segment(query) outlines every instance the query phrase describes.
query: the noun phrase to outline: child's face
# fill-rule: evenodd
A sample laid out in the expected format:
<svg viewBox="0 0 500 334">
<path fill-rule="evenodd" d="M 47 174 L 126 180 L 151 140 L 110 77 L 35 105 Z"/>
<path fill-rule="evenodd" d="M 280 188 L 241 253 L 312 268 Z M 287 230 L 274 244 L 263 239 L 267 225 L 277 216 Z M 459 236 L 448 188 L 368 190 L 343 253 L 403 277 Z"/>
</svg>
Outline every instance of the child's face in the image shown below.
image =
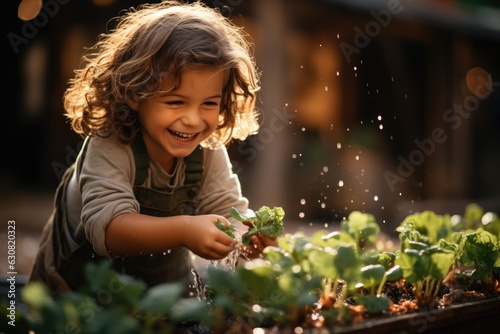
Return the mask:
<svg viewBox="0 0 500 334">
<path fill-rule="evenodd" d="M 204 140 L 211 135 L 218 125 L 220 105 L 225 77 L 223 72 L 216 69 L 205 69 L 203 70 L 188 70 L 182 74 L 180 88 L 171 91 L 167 91 L 175 85 L 173 79 L 168 77 L 163 82 L 160 90 L 169 92 L 159 94 L 151 99 L 141 101 L 135 108 L 138 112 L 144 139 L 150 156 L 160 163 L 167 172 L 171 171 L 175 158 L 188 156 Z"/>
</svg>

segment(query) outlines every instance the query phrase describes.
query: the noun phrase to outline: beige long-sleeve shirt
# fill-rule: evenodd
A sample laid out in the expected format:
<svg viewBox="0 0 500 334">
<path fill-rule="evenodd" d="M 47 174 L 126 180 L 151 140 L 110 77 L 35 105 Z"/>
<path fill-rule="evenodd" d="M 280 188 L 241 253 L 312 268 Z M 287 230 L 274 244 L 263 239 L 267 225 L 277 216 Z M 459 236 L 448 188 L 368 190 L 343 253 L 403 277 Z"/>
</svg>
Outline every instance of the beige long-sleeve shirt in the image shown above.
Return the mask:
<svg viewBox="0 0 500 334">
<path fill-rule="evenodd" d="M 140 206 L 133 193 L 133 186 L 136 171 L 132 147 L 121 143 L 113 136 L 108 138 L 93 137 L 89 140 L 81 168 L 76 170 L 67 188 L 68 218 L 69 224 L 65 233 L 78 241 L 85 235 L 93 245 L 95 252 L 100 255 L 110 256 L 105 244 L 105 231 L 110 221 L 119 215 L 126 213 L 139 213 Z M 248 209 L 248 200 L 242 196 L 241 187 L 237 175 L 232 172 L 232 167 L 225 147 L 221 146 L 217 150 L 204 149 L 204 170 L 200 194 L 200 201 L 196 214 L 216 214 L 227 217 L 242 233 L 244 229 L 243 225 L 231 219 L 229 212 L 231 207 L 237 208 L 239 212 L 245 213 Z M 168 190 L 182 185 L 184 178 L 185 162 L 179 158 L 172 174 L 166 173 L 157 162 L 151 159 L 148 176 L 145 182 L 146 186 L 160 190 Z M 76 243 L 70 244 L 70 250 L 76 248 Z"/>
</svg>

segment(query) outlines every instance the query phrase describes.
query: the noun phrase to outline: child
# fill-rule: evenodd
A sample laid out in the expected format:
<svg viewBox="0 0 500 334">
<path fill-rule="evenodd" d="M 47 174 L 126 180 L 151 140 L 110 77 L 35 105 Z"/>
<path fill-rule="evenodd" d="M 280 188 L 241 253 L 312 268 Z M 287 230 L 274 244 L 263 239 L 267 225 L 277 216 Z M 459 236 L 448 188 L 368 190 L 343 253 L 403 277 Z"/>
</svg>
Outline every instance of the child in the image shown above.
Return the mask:
<svg viewBox="0 0 500 334">
<path fill-rule="evenodd" d="M 185 281 L 187 294 L 194 283 L 192 253 L 207 260 L 220 260 L 242 245 L 214 226 L 218 219 L 228 226 L 230 208 L 234 207 L 244 214 L 248 207 L 248 200 L 242 196 L 238 178 L 232 171 L 225 145 L 233 138 L 244 139 L 258 130 L 255 95 L 259 88 L 258 75 L 245 38 L 241 31 L 216 11 L 199 3 L 161 2 L 132 9 L 121 18 L 115 30 L 102 36 L 94 48 L 95 52 L 84 58 L 86 65 L 76 74 L 64 96 L 64 105 L 73 130 L 86 138 L 75 163 L 66 171 L 56 192 L 53 213 L 43 231 L 39 251 L 29 280 L 44 281 L 54 294 L 80 288 L 84 282 L 83 268 L 87 262 L 109 259 L 116 270 L 143 280 L 150 286 L 173 281 Z M 257 257 L 267 245 L 277 245 L 276 240 L 259 236 L 252 238 L 253 245 L 245 249 L 248 258 Z"/>
</svg>

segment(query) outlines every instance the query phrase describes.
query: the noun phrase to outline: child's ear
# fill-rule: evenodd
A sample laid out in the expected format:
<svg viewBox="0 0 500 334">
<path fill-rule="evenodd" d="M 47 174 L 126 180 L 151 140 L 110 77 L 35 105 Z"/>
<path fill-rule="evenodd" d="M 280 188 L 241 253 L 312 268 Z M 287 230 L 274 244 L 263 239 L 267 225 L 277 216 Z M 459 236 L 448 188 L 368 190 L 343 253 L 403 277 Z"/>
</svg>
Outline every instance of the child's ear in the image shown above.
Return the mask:
<svg viewBox="0 0 500 334">
<path fill-rule="evenodd" d="M 135 100 L 130 99 L 130 100 L 127 101 L 128 106 L 132 109 L 132 110 L 137 111 L 139 110 L 140 102 Z"/>
</svg>

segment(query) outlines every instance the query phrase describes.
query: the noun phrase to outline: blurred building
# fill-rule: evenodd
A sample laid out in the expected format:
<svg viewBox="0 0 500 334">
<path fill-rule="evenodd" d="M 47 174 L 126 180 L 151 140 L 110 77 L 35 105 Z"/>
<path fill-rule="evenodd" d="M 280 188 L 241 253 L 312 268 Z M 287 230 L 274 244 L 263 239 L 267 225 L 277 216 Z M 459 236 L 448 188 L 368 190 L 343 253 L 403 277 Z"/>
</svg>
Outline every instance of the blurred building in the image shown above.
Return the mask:
<svg viewBox="0 0 500 334">
<path fill-rule="evenodd" d="M 333 225 L 354 210 L 373 213 L 389 232 L 409 213 L 425 209 L 461 214 L 467 202 L 477 202 L 486 209 L 500 212 L 500 130 L 500 56 L 500 8 L 486 1 L 330 0 L 218 0 L 204 2 L 219 9 L 235 23 L 244 27 L 254 42 L 257 63 L 262 73 L 262 86 L 258 106 L 262 113 L 262 132 L 244 142 L 230 144 L 230 154 L 252 208 L 263 206 L 283 206 L 290 222 L 321 228 Z M 2 142 L 4 156 L 0 169 L 2 217 L 17 219 L 19 225 L 37 235 L 50 213 L 53 192 L 64 169 L 75 160 L 81 139 L 72 132 L 63 116 L 62 95 L 85 46 L 91 46 L 121 9 L 137 5 L 142 1 L 51 1 L 46 1 L 38 17 L 25 23 L 16 16 L 18 2 L 5 2 L 3 50 L 7 58 L 2 92 L 4 104 Z"/>
</svg>

